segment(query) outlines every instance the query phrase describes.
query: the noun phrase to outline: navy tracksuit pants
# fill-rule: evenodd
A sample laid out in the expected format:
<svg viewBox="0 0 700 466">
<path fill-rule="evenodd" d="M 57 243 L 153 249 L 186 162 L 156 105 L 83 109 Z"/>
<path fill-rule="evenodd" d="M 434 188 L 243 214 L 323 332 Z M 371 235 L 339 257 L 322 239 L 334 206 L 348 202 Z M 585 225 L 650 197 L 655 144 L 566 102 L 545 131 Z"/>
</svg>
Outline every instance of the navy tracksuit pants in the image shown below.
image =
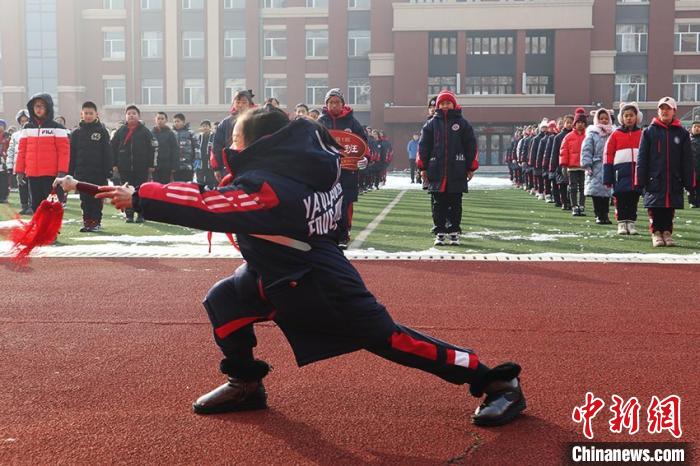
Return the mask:
<svg viewBox="0 0 700 466">
<path fill-rule="evenodd" d="M 256 322 L 277 321 L 279 317 L 273 307 L 264 294 L 261 281 L 257 275 L 244 264 L 231 276 L 220 281 L 211 288 L 203 302 L 212 323 L 215 340 L 226 358 L 240 363 L 253 360 L 253 349 L 257 343 L 253 326 Z M 480 362 L 472 350 L 452 345 L 396 323 L 390 336 L 382 340 L 361 337 L 358 335 L 372 335 L 371 327 L 362 328 L 363 325 L 371 326 L 371 319 L 367 319 L 370 323 L 358 322 L 355 329 L 342 329 L 343 337 L 353 333 L 357 335 L 358 349 L 364 349 L 396 363 L 426 371 L 454 384 L 462 384 L 467 383 L 479 385 L 484 375 L 489 369 Z M 305 303 L 318 301 L 317 296 L 309 296 Z M 317 331 L 324 333 L 320 323 Z"/>
</svg>

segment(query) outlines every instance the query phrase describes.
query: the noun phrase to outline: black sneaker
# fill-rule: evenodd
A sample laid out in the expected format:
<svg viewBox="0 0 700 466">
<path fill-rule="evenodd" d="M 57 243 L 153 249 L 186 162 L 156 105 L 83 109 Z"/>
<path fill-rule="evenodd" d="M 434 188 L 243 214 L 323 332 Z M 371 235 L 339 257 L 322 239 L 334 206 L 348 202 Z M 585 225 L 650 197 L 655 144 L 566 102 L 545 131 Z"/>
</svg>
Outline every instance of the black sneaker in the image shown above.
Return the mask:
<svg viewBox="0 0 700 466">
<path fill-rule="evenodd" d="M 445 243 L 446 235 L 443 233 L 437 233 L 434 241 L 434 245 L 439 246 L 447 244 Z"/>
<path fill-rule="evenodd" d="M 267 409 L 267 395 L 262 381 L 245 381 L 235 378 L 229 378 L 227 383 L 198 398 L 193 404 L 193 411 L 198 414 L 210 414 L 245 411 Z"/>
<path fill-rule="evenodd" d="M 452 245 L 459 245 L 460 243 L 460 234 L 458 233 L 450 233 L 449 236 L 449 244 Z"/>
</svg>

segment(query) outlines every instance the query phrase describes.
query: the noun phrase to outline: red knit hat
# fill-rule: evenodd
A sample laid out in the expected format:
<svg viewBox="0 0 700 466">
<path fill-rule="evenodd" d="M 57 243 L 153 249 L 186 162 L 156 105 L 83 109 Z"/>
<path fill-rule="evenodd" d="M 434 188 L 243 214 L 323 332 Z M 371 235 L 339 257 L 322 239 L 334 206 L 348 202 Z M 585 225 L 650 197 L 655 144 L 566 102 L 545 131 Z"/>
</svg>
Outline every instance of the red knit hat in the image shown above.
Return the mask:
<svg viewBox="0 0 700 466">
<path fill-rule="evenodd" d="M 450 91 L 445 90 L 441 91 L 437 98 L 436 102 L 436 106 L 439 108 L 441 102 L 445 101 L 449 101 L 453 103 L 455 109 L 459 108 L 458 104 L 457 103 L 456 96 Z"/>
<path fill-rule="evenodd" d="M 585 109 L 581 107 L 580 107 L 575 110 L 574 124 L 575 124 L 580 121 L 581 121 L 586 124 L 588 124 L 588 120 Z"/>
</svg>

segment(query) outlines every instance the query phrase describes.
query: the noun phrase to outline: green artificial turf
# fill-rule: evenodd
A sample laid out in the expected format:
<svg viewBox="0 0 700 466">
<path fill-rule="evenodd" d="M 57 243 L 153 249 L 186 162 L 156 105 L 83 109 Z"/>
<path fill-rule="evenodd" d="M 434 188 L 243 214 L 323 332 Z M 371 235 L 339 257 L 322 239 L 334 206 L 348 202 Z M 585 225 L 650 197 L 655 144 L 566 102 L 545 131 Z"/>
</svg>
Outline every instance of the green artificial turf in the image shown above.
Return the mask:
<svg viewBox="0 0 700 466">
<path fill-rule="evenodd" d="M 503 253 L 525 254 L 530 253 L 659 253 L 695 254 L 700 252 L 700 209 L 677 210 L 674 237 L 680 246 L 673 248 L 652 248 L 646 211 L 640 206 L 637 226 L 640 236 L 621 236 L 616 233 L 617 226 L 614 217 L 614 208 L 610 207 L 613 225 L 596 225 L 591 200 L 587 199 L 586 217 L 572 217 L 570 213 L 538 200 L 523 190 L 507 189 L 473 191 L 464 196 L 462 224 L 463 233 L 460 246 L 439 246 L 438 249 L 452 252 Z M 422 251 L 433 247 L 434 236 L 430 232 L 432 225 L 430 210 L 430 197 L 426 192 L 409 190 L 387 216 L 362 245 L 363 249 L 372 248 L 388 252 Z M 357 211 L 363 210 L 361 198 Z"/>
<path fill-rule="evenodd" d="M 587 217 L 575 217 L 520 190 L 511 189 L 473 191 L 464 196 L 461 245 L 457 246 L 439 246 L 440 250 L 458 253 L 495 253 L 499 252 L 520 254 L 537 253 L 658 253 L 693 254 L 700 253 L 700 209 L 677 210 L 674 237 L 680 246 L 673 248 L 652 248 L 648 228 L 647 211 L 640 206 L 637 227 L 641 236 L 633 237 L 616 235 L 616 225 L 595 225 L 592 209 L 592 203 L 587 199 Z M 399 202 L 362 244 L 361 249 L 374 249 L 389 252 L 423 251 L 432 248 L 434 237 L 430 232 L 432 225 L 429 194 L 419 190 L 408 190 Z M 148 236 L 186 235 L 196 233 L 196 230 L 152 222 L 141 224 L 125 224 L 123 215 L 107 204 L 104 209 L 103 230 L 98 233 L 85 234 L 78 231 L 83 224 L 79 199 L 70 198 L 66 208 L 63 227 L 57 245 L 87 244 L 81 238 L 119 235 Z M 356 237 L 400 192 L 396 190 L 383 189 L 362 194 L 354 209 L 352 236 Z M 18 209 L 17 193 L 11 193 L 10 204 L 0 204 L 0 220 L 12 219 Z M 153 244 L 168 245 L 167 237 Z M 89 244 L 100 244 L 91 240 Z"/>
</svg>

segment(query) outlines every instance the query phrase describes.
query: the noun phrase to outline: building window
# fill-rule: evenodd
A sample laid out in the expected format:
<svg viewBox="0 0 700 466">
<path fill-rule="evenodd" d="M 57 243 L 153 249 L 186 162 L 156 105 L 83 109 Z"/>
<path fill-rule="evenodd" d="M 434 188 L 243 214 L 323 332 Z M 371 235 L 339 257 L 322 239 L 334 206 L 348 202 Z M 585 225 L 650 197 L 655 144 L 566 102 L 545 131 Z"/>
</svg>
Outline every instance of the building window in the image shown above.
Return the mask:
<svg viewBox="0 0 700 466">
<path fill-rule="evenodd" d="M 124 9 L 125 7 L 125 0 L 103 0 L 103 8 L 106 9 Z"/>
<path fill-rule="evenodd" d="M 104 87 L 105 105 L 126 105 L 126 87 L 125 80 L 104 80 Z"/>
<path fill-rule="evenodd" d="M 233 97 L 238 91 L 246 89 L 246 83 L 245 78 L 229 78 L 224 81 L 225 91 L 225 102 L 229 103 L 233 101 Z"/>
<path fill-rule="evenodd" d="M 370 0 L 348 0 L 348 9 L 367 10 L 371 9 L 370 8 Z"/>
<path fill-rule="evenodd" d="M 241 30 L 227 30 L 224 34 L 224 56 L 228 58 L 244 58 L 246 54 L 246 42 L 245 31 Z"/>
<path fill-rule="evenodd" d="M 700 95 L 698 92 L 700 84 L 700 74 L 674 74 L 674 95 L 676 100 L 680 102 L 696 102 L 700 101 Z"/>
<path fill-rule="evenodd" d="M 315 79 L 306 79 L 306 104 L 313 106 L 320 106 L 324 104 L 325 95 L 328 90 L 328 79 Z"/>
<path fill-rule="evenodd" d="M 164 103 L 163 96 L 163 79 L 142 79 L 142 92 L 141 94 L 142 98 L 141 103 L 145 105 L 159 105 Z"/>
<path fill-rule="evenodd" d="M 162 8 L 162 0 L 141 0 L 141 9 L 144 10 L 161 10 Z"/>
<path fill-rule="evenodd" d="M 512 55 L 514 50 L 514 40 L 513 36 L 495 36 L 493 37 L 467 37 L 466 42 L 466 55 Z"/>
<path fill-rule="evenodd" d="M 552 94 L 551 83 L 551 77 L 543 75 L 540 76 L 536 75 L 527 75 L 526 79 L 527 93 L 530 94 Z"/>
<path fill-rule="evenodd" d="M 350 78 L 348 81 L 348 105 L 370 105 L 370 97 L 371 91 L 370 80 L 367 78 Z"/>
<path fill-rule="evenodd" d="M 286 5 L 287 1 L 285 0 L 264 0 L 264 4 L 263 7 L 266 8 L 284 8 Z"/>
<path fill-rule="evenodd" d="M 306 7 L 309 8 L 328 8 L 328 0 L 306 0 Z"/>
<path fill-rule="evenodd" d="M 264 31 L 264 57 L 286 57 L 286 50 L 287 46 L 286 39 L 286 31 Z"/>
<path fill-rule="evenodd" d="M 470 76 L 465 79 L 465 94 L 477 95 L 510 94 L 514 94 L 514 78 L 511 76 Z"/>
<path fill-rule="evenodd" d="M 328 57 L 328 30 L 306 30 L 306 57 Z"/>
<path fill-rule="evenodd" d="M 287 96 L 287 86 L 286 79 L 280 78 L 264 78 L 264 99 L 275 98 L 282 104 L 286 104 Z"/>
<path fill-rule="evenodd" d="M 58 63 L 56 26 L 57 22 L 56 14 L 57 6 L 57 0 L 44 0 L 40 1 L 29 1 L 23 2 L 25 10 L 25 18 L 24 27 L 25 31 L 24 42 L 26 46 L 26 76 L 27 94 L 31 95 L 41 92 L 49 93 L 54 99 L 55 104 L 58 105 Z M 9 40 L 5 36 L 5 47 Z"/>
<path fill-rule="evenodd" d="M 535 55 L 545 55 L 549 53 L 549 40 L 547 36 L 526 36 L 525 43 L 525 53 Z"/>
<path fill-rule="evenodd" d="M 204 79 L 185 79 L 183 82 L 183 104 L 188 105 L 201 105 L 205 104 L 205 86 Z"/>
<path fill-rule="evenodd" d="M 677 52 L 693 52 L 695 53 L 700 52 L 700 24 L 675 24 L 675 37 L 674 50 Z"/>
<path fill-rule="evenodd" d="M 143 31 L 141 39 L 142 58 L 147 59 L 153 59 L 162 58 L 163 47 L 162 44 L 162 31 Z"/>
<path fill-rule="evenodd" d="M 456 36 L 434 36 L 430 38 L 431 42 L 430 53 L 437 56 L 446 55 L 456 55 Z"/>
<path fill-rule="evenodd" d="M 618 101 L 628 102 L 635 101 L 646 101 L 647 76 L 643 74 L 619 74 L 615 76 L 615 100 Z"/>
<path fill-rule="evenodd" d="M 224 0 L 224 9 L 244 9 L 245 7 L 245 0 Z"/>
<path fill-rule="evenodd" d="M 188 58 L 199 59 L 204 58 L 205 41 L 204 40 L 204 33 L 200 31 L 183 31 L 183 58 Z"/>
<path fill-rule="evenodd" d="M 443 90 L 449 90 L 453 92 L 457 93 L 458 91 L 456 87 L 456 76 L 433 76 L 428 78 L 428 94 L 432 96 L 432 95 L 436 95 Z"/>
<path fill-rule="evenodd" d="M 648 33 L 648 24 L 616 24 L 616 51 L 622 53 L 647 53 Z"/>
<path fill-rule="evenodd" d="M 370 51 L 371 43 L 371 32 L 367 30 L 350 30 L 348 33 L 348 57 L 367 57 Z"/>
<path fill-rule="evenodd" d="M 113 32 L 104 32 L 104 58 L 114 60 L 124 60 L 125 56 L 125 46 L 124 31 L 115 31 Z"/>
<path fill-rule="evenodd" d="M 182 9 L 185 10 L 202 10 L 203 8 L 203 0 L 182 0 Z"/>
</svg>

